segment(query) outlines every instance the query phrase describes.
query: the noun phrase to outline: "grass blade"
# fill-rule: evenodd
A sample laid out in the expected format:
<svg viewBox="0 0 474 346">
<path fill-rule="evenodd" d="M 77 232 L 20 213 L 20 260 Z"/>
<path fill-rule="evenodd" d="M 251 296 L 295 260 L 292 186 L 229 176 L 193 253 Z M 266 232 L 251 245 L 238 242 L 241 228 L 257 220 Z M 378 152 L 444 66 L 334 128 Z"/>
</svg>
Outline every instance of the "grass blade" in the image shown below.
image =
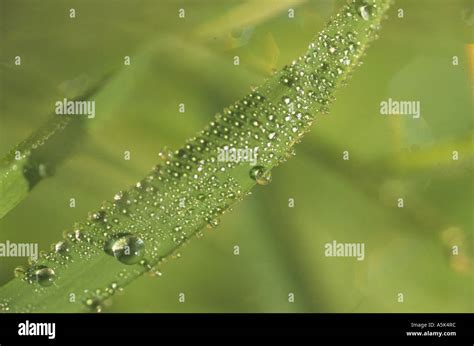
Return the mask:
<svg viewBox="0 0 474 346">
<path fill-rule="evenodd" d="M 49 120 L 27 138 L 12 149 L 0 162 L 0 219 L 4 216 L 24 199 L 33 188 L 42 180 L 53 175 L 55 171 L 65 159 L 69 157 L 85 137 L 85 118 L 52 115 Z M 85 100 L 97 92 L 104 83 L 107 78 L 105 78 L 89 89 L 75 100 Z"/>
</svg>

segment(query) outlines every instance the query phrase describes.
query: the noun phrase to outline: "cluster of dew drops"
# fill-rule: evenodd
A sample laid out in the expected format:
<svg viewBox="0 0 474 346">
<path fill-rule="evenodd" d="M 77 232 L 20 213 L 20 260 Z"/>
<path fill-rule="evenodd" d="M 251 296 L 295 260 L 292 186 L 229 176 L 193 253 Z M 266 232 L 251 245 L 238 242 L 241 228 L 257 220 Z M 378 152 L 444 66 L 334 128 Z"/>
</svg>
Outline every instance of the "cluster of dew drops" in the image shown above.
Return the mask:
<svg viewBox="0 0 474 346">
<path fill-rule="evenodd" d="M 75 225 L 72 231 L 65 232 L 63 239 L 52 246 L 52 251 L 40 254 L 40 258 L 25 269 L 21 267 L 15 269 L 15 275 L 36 286 L 39 290 L 53 285 L 57 276 L 54 266 L 66 266 L 77 258 L 86 259 L 101 253 L 111 256 L 126 265 L 140 264 L 141 270 L 155 272 L 155 266 L 163 260 L 164 254 L 184 243 L 205 224 L 214 229 L 219 223 L 219 218 L 234 203 L 246 196 L 253 183 L 265 185 L 271 182 L 271 168 L 286 160 L 294 154 L 292 147 L 308 130 L 316 113 L 326 114 L 335 89 L 348 74 L 348 69 L 361 57 L 360 40 L 362 34 L 365 40 L 373 37 L 377 28 L 371 24 L 363 34 L 347 30 L 349 24 L 358 20 L 368 21 L 378 9 L 373 1 L 352 0 L 335 18 L 310 46 L 307 53 L 284 68 L 272 79 L 217 115 L 206 129 L 186 143 L 184 147 L 174 152 L 164 151 L 160 153 L 161 161 L 145 178 L 128 191 L 120 191 L 114 197 L 112 202 L 104 202 L 100 210 L 90 214 L 87 222 Z M 246 162 L 221 162 L 217 160 L 218 149 L 238 149 L 259 147 L 258 164 L 252 167 Z M 120 289 L 116 281 L 105 288 L 86 293 L 85 303 L 96 310 L 100 309 L 100 302 Z M 246 167 L 249 181 L 246 185 L 232 173 L 236 167 Z M 126 279 L 130 272 L 125 269 L 118 274 L 117 281 Z"/>
</svg>

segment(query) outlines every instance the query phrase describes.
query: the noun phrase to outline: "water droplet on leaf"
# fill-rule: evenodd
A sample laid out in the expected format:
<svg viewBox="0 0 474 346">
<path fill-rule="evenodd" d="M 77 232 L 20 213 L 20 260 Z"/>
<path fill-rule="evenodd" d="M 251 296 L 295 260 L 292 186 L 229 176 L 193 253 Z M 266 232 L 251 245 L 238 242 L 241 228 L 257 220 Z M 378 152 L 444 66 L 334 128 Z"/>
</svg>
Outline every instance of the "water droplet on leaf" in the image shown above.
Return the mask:
<svg viewBox="0 0 474 346">
<path fill-rule="evenodd" d="M 213 218 L 215 219 L 210 219 L 208 222 L 207 227 L 211 229 L 216 228 L 220 223 L 220 219 L 218 218 Z"/>
<path fill-rule="evenodd" d="M 131 235 L 123 235 L 118 238 L 112 240 L 106 243 L 104 249 L 106 253 L 113 256 L 123 263 L 129 265 L 135 264 L 139 262 L 143 257 L 145 252 L 144 243 L 142 239 L 138 237 Z"/>
<path fill-rule="evenodd" d="M 34 273 L 36 280 L 41 286 L 47 287 L 52 285 L 56 277 L 54 270 L 45 266 L 38 266 Z"/>
<path fill-rule="evenodd" d="M 372 12 L 372 7 L 363 1 L 357 1 L 356 4 L 358 13 L 362 18 L 364 20 L 369 20 Z"/>
<path fill-rule="evenodd" d="M 262 185 L 266 185 L 270 183 L 271 181 L 271 171 L 266 169 L 262 166 L 254 166 L 250 171 L 250 177 L 258 183 L 256 184 Z"/>
<path fill-rule="evenodd" d="M 22 278 L 25 277 L 26 271 L 24 267 L 20 266 L 14 269 L 14 276 L 18 278 Z"/>
</svg>

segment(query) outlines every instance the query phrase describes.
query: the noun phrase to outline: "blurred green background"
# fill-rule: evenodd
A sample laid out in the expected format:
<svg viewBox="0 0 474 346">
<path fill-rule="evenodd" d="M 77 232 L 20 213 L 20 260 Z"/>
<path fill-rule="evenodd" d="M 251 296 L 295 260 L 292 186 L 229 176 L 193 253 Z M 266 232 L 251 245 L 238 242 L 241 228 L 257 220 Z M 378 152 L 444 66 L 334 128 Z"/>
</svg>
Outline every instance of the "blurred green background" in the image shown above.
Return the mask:
<svg viewBox="0 0 474 346">
<path fill-rule="evenodd" d="M 203 238 L 195 239 L 162 267 L 162 277 L 141 277 L 124 290 L 105 311 L 126 312 L 473 312 L 473 112 L 472 95 L 474 76 L 473 1 L 455 0 L 396 1 L 380 34 L 346 88 L 340 89 L 330 115 L 320 118 L 296 150 L 296 157 L 274 171 L 271 185 L 259 188 L 223 218 L 217 230 L 205 230 Z M 297 1 L 224 1 L 212 0 L 190 1 L 70 1 L 0 0 L 0 153 L 1 157 L 38 127 L 54 112 L 54 102 L 80 93 L 111 73 L 111 77 L 96 94 L 96 118 L 88 121 L 87 137 L 77 144 L 77 151 L 49 178 L 38 184 L 24 201 L 0 221 L 0 242 L 38 242 L 41 250 L 47 250 L 76 221 L 82 220 L 104 200 L 113 198 L 114 193 L 140 180 L 158 160 L 158 152 L 164 147 L 175 149 L 210 121 L 211 117 L 305 51 L 309 43 L 343 2 L 327 0 Z M 420 100 L 422 119 L 379 115 L 379 103 L 390 98 L 397 100 Z M 325 242 L 365 242 L 365 260 L 324 257 Z M 13 278 L 13 267 L 26 263 L 26 259 L 0 258 L 0 285 Z M 404 197 L 406 207 L 397 209 L 397 198 Z M 178 293 L 186 293 L 186 304 L 178 303 Z M 458 256 L 450 254 L 453 244 L 461 248 Z M 22 66 L 14 66 L 14 56 L 22 57 Z M 131 66 L 123 66 L 124 56 L 131 56 Z M 131 151 L 131 161 L 122 159 L 125 150 Z M 185 9 L 185 19 L 178 19 L 178 9 Z M 233 56 L 240 56 L 240 66 L 233 66 Z M 69 198 L 76 198 L 76 208 L 69 208 Z M 459 151 L 459 161 L 452 161 L 453 150 Z M 178 104 L 185 103 L 186 113 L 179 113 Z M 350 152 L 350 161 L 341 159 L 345 150 Z M 69 9 L 76 9 L 76 19 L 69 18 Z M 404 303 L 396 301 L 399 292 L 404 293 Z M 295 18 L 288 18 L 288 8 L 295 10 Z M 294 303 L 287 302 L 289 292 L 295 295 Z M 235 244 L 240 247 L 240 255 L 233 254 Z M 294 208 L 288 208 L 289 198 L 294 198 Z M 453 56 L 458 56 L 459 64 L 453 66 Z"/>
</svg>

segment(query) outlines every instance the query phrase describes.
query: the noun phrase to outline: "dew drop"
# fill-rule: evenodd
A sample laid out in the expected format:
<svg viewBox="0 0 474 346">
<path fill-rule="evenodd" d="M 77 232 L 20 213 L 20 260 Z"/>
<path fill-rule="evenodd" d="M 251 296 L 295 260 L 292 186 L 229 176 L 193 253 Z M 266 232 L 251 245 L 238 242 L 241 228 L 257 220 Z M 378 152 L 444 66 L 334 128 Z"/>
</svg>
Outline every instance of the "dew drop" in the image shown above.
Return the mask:
<svg viewBox="0 0 474 346">
<path fill-rule="evenodd" d="M 41 286 L 46 287 L 47 287 L 52 285 L 56 277 L 54 270 L 45 266 L 38 266 L 34 273 L 36 280 Z"/>
<path fill-rule="evenodd" d="M 120 191 L 114 195 L 114 200 L 116 201 L 120 201 L 123 197 L 124 195 L 122 191 Z"/>
<path fill-rule="evenodd" d="M 371 11 L 371 6 L 363 3 L 358 8 L 358 12 L 362 19 L 366 21 L 370 19 Z"/>
<path fill-rule="evenodd" d="M 294 81 L 290 78 L 285 76 L 282 76 L 280 80 L 282 84 L 286 85 L 287 86 L 292 86 L 293 82 Z"/>
<path fill-rule="evenodd" d="M 271 171 L 266 169 L 262 166 L 254 166 L 250 171 L 250 177 L 254 180 L 255 180 L 257 184 L 262 185 L 266 185 L 270 183 L 271 181 Z"/>
<path fill-rule="evenodd" d="M 9 301 L 5 299 L 1 302 L 0 303 L 0 312 L 6 312 L 10 311 L 10 308 Z"/>
<path fill-rule="evenodd" d="M 103 211 L 99 211 L 89 214 L 89 220 L 94 221 L 99 221 L 103 220 L 104 216 L 105 216 L 105 212 Z"/>
<path fill-rule="evenodd" d="M 20 266 L 14 269 L 14 276 L 18 278 L 24 278 L 26 273 L 26 271 L 24 267 Z"/>
<path fill-rule="evenodd" d="M 218 218 L 213 218 L 215 219 L 210 219 L 208 222 L 207 227 L 211 229 L 216 228 L 220 223 L 220 219 Z"/>
<path fill-rule="evenodd" d="M 351 61 L 350 60 L 347 56 L 345 56 L 340 60 L 343 65 L 348 66 L 349 66 Z"/>
<path fill-rule="evenodd" d="M 100 299 L 96 297 L 92 298 L 90 298 L 85 301 L 85 305 L 91 310 L 99 313 L 102 312 L 102 307 Z"/>
<path fill-rule="evenodd" d="M 66 254 L 68 250 L 68 246 L 66 242 L 64 241 L 60 241 L 55 244 L 54 245 L 54 251 L 59 254 Z"/>
<path fill-rule="evenodd" d="M 130 265 L 138 263 L 143 257 L 145 252 L 144 243 L 142 239 L 138 237 L 132 235 L 123 235 L 106 243 L 104 247 L 104 251 L 108 254 L 113 256 L 121 262 L 125 264 Z"/>
</svg>

